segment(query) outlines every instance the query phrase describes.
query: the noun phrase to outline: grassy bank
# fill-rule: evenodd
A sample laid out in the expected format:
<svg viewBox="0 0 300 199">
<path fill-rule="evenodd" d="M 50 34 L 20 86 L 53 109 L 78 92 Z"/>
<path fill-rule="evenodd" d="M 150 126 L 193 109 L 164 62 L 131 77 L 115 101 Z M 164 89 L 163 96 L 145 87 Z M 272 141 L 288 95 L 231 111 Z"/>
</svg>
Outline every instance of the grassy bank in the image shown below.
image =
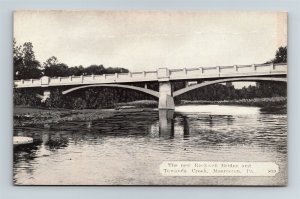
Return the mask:
<svg viewBox="0 0 300 199">
<path fill-rule="evenodd" d="M 158 106 L 158 102 L 153 100 L 139 100 L 141 101 L 136 101 L 124 103 L 119 103 L 116 105 L 116 109 L 120 109 L 135 108 L 157 108 Z"/>
<path fill-rule="evenodd" d="M 59 123 L 69 121 L 86 121 L 99 120 L 112 117 L 117 113 L 124 112 L 132 112 L 143 111 L 146 109 L 123 109 L 119 110 L 111 109 L 87 109 L 79 110 L 57 109 L 50 109 L 27 107 L 14 107 L 14 126 L 36 126 Z"/>
<path fill-rule="evenodd" d="M 207 101 L 203 100 L 195 101 L 181 100 L 179 104 L 182 105 L 201 104 L 210 104 L 229 105 L 237 105 L 256 106 L 261 107 L 280 106 L 286 106 L 287 102 L 287 98 L 285 97 L 275 97 L 271 98 L 260 98 L 248 99 L 232 100 L 214 101 Z"/>
<path fill-rule="evenodd" d="M 238 105 L 251 106 L 266 107 L 281 106 L 279 107 L 286 106 L 287 102 L 287 98 L 285 97 L 274 97 L 272 98 L 258 98 L 250 99 L 230 100 L 215 101 L 199 100 L 195 101 L 197 100 L 192 101 L 188 100 L 182 100 L 178 102 L 176 102 L 176 105 L 198 105 L 196 104 L 203 105 L 207 104 L 226 105 Z M 136 101 L 124 103 L 119 103 L 116 105 L 116 109 L 138 108 L 157 108 L 158 104 L 158 102 L 153 100 L 142 100 L 140 101 Z"/>
<path fill-rule="evenodd" d="M 59 109 L 50 109 L 31 107 L 22 107 L 18 106 L 14 108 L 14 126 L 35 126 L 59 123 L 69 121 L 85 121 L 100 120 L 106 118 L 113 117 L 116 113 L 125 112 L 149 111 L 153 111 L 153 108 L 157 108 L 159 102 L 150 100 L 143 100 L 141 101 L 136 101 L 125 103 L 117 103 L 115 109 L 85 109 L 81 110 Z M 266 111 L 272 111 L 285 113 L 286 111 L 287 97 L 276 97 L 274 98 L 262 98 L 248 99 L 236 100 L 214 101 L 187 101 L 183 100 L 179 102 L 179 105 L 202 105 L 207 104 L 230 105 L 237 105 L 256 106 L 261 107 L 261 110 Z"/>
</svg>

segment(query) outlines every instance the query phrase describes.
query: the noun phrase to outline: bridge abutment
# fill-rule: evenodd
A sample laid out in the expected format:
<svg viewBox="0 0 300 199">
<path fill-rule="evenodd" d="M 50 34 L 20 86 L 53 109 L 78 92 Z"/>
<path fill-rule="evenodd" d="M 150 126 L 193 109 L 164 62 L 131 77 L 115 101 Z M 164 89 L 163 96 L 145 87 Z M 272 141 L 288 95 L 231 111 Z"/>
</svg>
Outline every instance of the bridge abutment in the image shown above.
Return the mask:
<svg viewBox="0 0 300 199">
<path fill-rule="evenodd" d="M 51 93 L 49 89 L 45 89 L 43 92 L 43 95 L 37 94 L 36 96 L 41 99 L 41 102 L 45 102 L 48 98 L 50 98 Z"/>
<path fill-rule="evenodd" d="M 51 93 L 49 89 L 45 89 L 43 93 L 42 100 L 40 101 L 44 102 L 49 98 L 50 98 Z"/>
</svg>

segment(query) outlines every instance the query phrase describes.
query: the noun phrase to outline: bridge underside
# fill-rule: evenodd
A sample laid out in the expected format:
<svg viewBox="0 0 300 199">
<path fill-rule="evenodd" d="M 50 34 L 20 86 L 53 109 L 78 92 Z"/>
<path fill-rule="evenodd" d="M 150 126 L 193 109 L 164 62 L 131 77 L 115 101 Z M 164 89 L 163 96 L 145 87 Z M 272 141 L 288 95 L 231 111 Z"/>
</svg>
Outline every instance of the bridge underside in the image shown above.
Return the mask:
<svg viewBox="0 0 300 199">
<path fill-rule="evenodd" d="M 187 92 L 203 87 L 210 85 L 221 83 L 232 82 L 240 82 L 242 81 L 247 82 L 251 82 L 268 81 L 283 82 L 287 82 L 287 79 L 282 77 L 241 77 L 237 78 L 233 78 L 219 79 L 215 80 L 207 81 L 197 84 L 190 86 L 188 86 L 182 89 L 178 90 L 173 93 L 173 97 L 176 97 L 181 95 Z"/>
<path fill-rule="evenodd" d="M 62 92 L 63 95 L 68 94 L 77 90 L 96 87 L 106 87 L 121 88 L 130 89 L 146 93 L 155 97 L 159 99 L 158 108 L 161 109 L 171 110 L 175 109 L 174 98 L 183 94 L 190 91 L 203 87 L 210 85 L 221 83 L 229 82 L 248 81 L 246 82 L 252 81 L 256 82 L 263 81 L 287 82 L 287 79 L 283 77 L 240 77 L 236 78 L 226 78 L 202 82 L 191 86 L 187 86 L 174 92 L 172 88 L 172 81 L 159 81 L 159 92 L 146 88 L 121 84 L 98 84 L 81 86 L 68 89 Z M 37 95 L 44 101 L 50 97 L 50 92 L 49 88 L 44 90 L 44 95 Z"/>
</svg>

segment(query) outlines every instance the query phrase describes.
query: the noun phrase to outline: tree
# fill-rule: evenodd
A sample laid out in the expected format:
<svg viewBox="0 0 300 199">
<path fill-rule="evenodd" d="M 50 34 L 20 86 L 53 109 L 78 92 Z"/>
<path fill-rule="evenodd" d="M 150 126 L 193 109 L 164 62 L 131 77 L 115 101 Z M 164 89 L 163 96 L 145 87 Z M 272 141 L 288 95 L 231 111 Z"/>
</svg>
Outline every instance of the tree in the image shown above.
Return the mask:
<svg viewBox="0 0 300 199">
<path fill-rule="evenodd" d="M 280 47 L 276 52 L 275 58 L 271 61 L 274 63 L 287 63 L 287 58 L 288 60 L 287 55 L 287 47 Z"/>
<path fill-rule="evenodd" d="M 64 108 L 66 105 L 66 100 L 64 100 L 62 93 L 63 92 L 59 89 L 54 89 L 56 90 L 51 91 L 50 96 L 51 97 L 47 98 L 44 104 L 45 107 L 54 108 Z"/>
<path fill-rule="evenodd" d="M 50 77 L 62 77 L 69 76 L 69 68 L 66 64 L 60 63 L 56 57 L 55 56 L 51 56 L 46 62 L 45 61 L 43 65 L 44 71 L 44 75 Z"/>
<path fill-rule="evenodd" d="M 81 66 L 70 67 L 68 70 L 68 76 L 79 76 L 83 74 L 84 73 L 84 69 L 83 66 L 79 65 Z"/>
<path fill-rule="evenodd" d="M 86 108 L 87 105 L 86 104 L 85 100 L 81 99 L 83 98 L 77 97 L 79 98 L 75 98 L 75 100 L 73 102 L 73 109 L 82 109 Z"/>
<path fill-rule="evenodd" d="M 51 57 L 46 60 L 47 61 L 43 63 L 43 68 L 50 67 L 54 65 L 57 65 L 59 63 L 57 58 L 54 56 Z"/>
<path fill-rule="evenodd" d="M 23 46 L 17 46 L 16 41 L 14 38 L 13 43 L 13 56 L 14 72 L 14 79 L 21 79 L 20 75 L 20 71 L 24 68 L 23 65 L 22 47 Z"/>
<path fill-rule="evenodd" d="M 105 69 L 105 73 L 107 74 L 122 73 L 127 73 L 130 71 L 124 68 L 116 67 L 109 67 Z"/>
<path fill-rule="evenodd" d="M 275 56 L 276 57 L 267 62 L 265 63 L 287 63 L 288 59 L 287 50 L 287 46 L 283 47 L 279 47 L 276 52 Z"/>
<path fill-rule="evenodd" d="M 104 66 L 102 65 L 92 65 L 84 69 L 84 73 L 87 75 L 93 75 L 91 74 L 98 75 L 104 74 L 105 70 Z"/>
<path fill-rule="evenodd" d="M 40 68 L 40 63 L 35 58 L 35 54 L 33 50 L 33 46 L 31 42 L 26 42 L 21 46 L 17 46 L 15 39 L 14 41 L 13 46 L 13 50 L 14 56 L 13 54 L 14 68 L 14 78 L 17 79 L 33 79 L 40 78 L 42 75 Z"/>
<path fill-rule="evenodd" d="M 257 95 L 260 97 L 269 97 L 282 96 L 286 96 L 287 94 L 287 88 L 286 83 L 276 82 L 258 82 L 257 85 Z M 276 52 L 275 54 L 275 58 L 274 58 L 270 61 L 265 63 L 287 63 L 288 59 L 287 54 L 287 46 L 284 47 L 279 47 Z"/>
</svg>

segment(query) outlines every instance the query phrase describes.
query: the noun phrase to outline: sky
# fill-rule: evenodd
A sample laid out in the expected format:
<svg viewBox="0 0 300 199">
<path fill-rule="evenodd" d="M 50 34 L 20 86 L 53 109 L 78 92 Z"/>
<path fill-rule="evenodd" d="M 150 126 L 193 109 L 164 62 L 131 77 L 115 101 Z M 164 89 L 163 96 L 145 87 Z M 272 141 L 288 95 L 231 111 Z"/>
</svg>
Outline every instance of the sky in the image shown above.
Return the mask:
<svg viewBox="0 0 300 199">
<path fill-rule="evenodd" d="M 14 16 L 14 36 L 18 44 L 32 41 L 37 60 L 42 63 L 52 56 L 56 56 L 60 62 L 72 66 L 82 66 L 86 67 L 93 64 L 102 65 L 106 67 L 123 67 L 133 71 L 153 70 L 163 67 L 173 68 L 238 65 L 263 63 L 273 58 L 278 47 L 287 45 L 287 14 L 283 12 L 211 12 L 167 11 L 132 11 L 15 11 Z"/>
</svg>

